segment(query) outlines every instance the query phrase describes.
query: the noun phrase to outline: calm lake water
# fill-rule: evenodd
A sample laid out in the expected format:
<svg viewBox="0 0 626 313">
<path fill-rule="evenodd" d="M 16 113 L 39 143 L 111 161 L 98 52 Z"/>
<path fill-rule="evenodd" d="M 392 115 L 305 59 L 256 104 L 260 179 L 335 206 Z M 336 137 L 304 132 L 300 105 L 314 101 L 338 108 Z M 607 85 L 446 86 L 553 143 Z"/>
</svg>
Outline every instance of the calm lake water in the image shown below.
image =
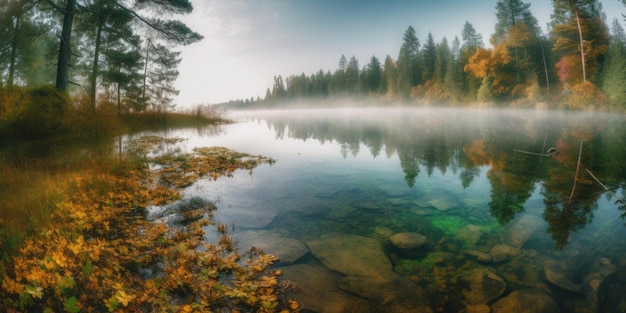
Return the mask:
<svg viewBox="0 0 626 313">
<path fill-rule="evenodd" d="M 222 126 L 154 133 L 161 136 L 187 138 L 177 145 L 185 151 L 197 146 L 222 146 L 247 153 L 272 157 L 277 163 L 256 168 L 253 172 L 239 171 L 232 177 L 201 181 L 185 189 L 186 197 L 200 196 L 218 203 L 217 219 L 233 227 L 232 233 L 242 250 L 253 245 L 281 258 L 282 279 L 295 285 L 287 296 L 298 301 L 308 312 L 482 312 L 510 312 L 513 307 L 532 312 L 626 312 L 626 234 L 623 197 L 626 178 L 626 117 L 601 113 L 475 109 L 334 109 L 326 110 L 254 111 L 231 113 L 237 123 Z M 214 240 L 214 231 L 209 229 L 207 240 Z"/>
</svg>

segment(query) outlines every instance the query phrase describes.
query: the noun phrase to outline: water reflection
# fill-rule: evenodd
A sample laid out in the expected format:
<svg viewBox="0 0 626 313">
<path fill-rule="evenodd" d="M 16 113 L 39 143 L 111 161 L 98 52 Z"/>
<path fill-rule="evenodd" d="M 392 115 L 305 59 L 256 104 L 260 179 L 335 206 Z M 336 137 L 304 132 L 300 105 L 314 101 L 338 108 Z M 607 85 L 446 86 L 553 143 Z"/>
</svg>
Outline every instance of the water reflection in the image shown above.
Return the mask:
<svg viewBox="0 0 626 313">
<path fill-rule="evenodd" d="M 622 116 L 560 112 L 511 110 L 395 109 L 380 111 L 372 109 L 348 110 L 324 110 L 238 112 L 232 116 L 242 122 L 224 126 L 217 134 L 199 134 L 194 130 L 145 134 L 187 139 L 165 149 L 189 150 L 198 146 L 219 146 L 279 160 L 276 164 L 255 168 L 254 173 L 241 172 L 228 179 L 202 180 L 184 190 L 187 197 L 199 196 L 217 201 L 216 219 L 233 227 L 232 236 L 242 250 L 253 246 L 280 257 L 283 279 L 294 282 L 302 293 L 288 293 L 312 312 L 433 312 L 496 311 L 495 301 L 515 301 L 514 293 L 555 302 L 563 312 L 606 312 L 605 308 L 622 306 L 622 294 L 606 290 L 626 290 L 626 245 L 613 239 L 626 235 L 616 208 L 624 210 L 623 204 L 615 201 L 624 197 L 626 125 Z M 206 229 L 208 241 L 216 230 Z M 517 299 L 516 308 L 529 302 Z"/>
<path fill-rule="evenodd" d="M 599 199 L 611 191 L 616 208 L 626 212 L 623 202 L 626 167 L 623 161 L 626 157 L 626 125 L 622 116 L 568 112 L 508 110 L 481 110 L 470 112 L 451 109 L 421 110 L 385 110 L 365 109 L 356 111 L 342 110 L 320 111 L 284 111 L 239 113 L 239 118 L 260 118 L 267 121 L 279 139 L 290 138 L 338 143 L 343 158 L 358 155 L 363 144 L 375 159 L 384 151 L 387 157 L 397 154 L 407 186 L 413 187 L 420 175 L 431 176 L 436 171 L 444 175 L 449 171 L 460 178 L 463 188 L 469 188 L 484 168 L 490 185 L 489 213 L 503 226 L 523 211 L 526 202 L 539 187 L 545 206 L 543 216 L 557 248 L 565 247 L 572 232 L 576 232 L 592 221 Z"/>
</svg>

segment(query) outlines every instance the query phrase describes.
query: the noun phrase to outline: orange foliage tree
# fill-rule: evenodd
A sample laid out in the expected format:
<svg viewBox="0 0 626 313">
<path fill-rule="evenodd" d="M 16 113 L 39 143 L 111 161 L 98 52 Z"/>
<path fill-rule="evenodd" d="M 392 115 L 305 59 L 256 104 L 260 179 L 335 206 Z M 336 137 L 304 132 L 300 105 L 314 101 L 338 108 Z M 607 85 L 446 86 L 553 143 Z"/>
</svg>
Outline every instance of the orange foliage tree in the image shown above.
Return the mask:
<svg viewBox="0 0 626 313">
<path fill-rule="evenodd" d="M 493 49 L 483 48 L 479 47 L 474 54 L 469 59 L 468 64 L 466 64 L 464 68 L 465 72 L 473 74 L 477 78 L 481 78 L 489 77 L 493 79 L 491 83 L 493 91 L 495 96 L 502 96 L 508 94 L 515 85 L 514 77 L 511 76 L 510 72 L 506 70 L 506 65 L 511 62 L 511 58 L 505 44 L 496 44 Z"/>
</svg>

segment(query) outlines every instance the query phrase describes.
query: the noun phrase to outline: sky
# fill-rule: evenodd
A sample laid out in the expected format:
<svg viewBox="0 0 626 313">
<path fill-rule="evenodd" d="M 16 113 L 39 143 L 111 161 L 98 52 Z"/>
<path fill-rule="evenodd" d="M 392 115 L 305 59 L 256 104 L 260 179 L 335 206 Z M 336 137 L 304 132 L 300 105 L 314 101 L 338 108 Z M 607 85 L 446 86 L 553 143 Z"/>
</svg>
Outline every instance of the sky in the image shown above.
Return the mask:
<svg viewBox="0 0 626 313">
<path fill-rule="evenodd" d="M 273 87 L 273 76 L 310 75 L 320 70 L 333 71 L 337 68 L 341 55 L 356 57 L 361 68 L 368 63 L 373 55 L 382 63 L 387 55 L 397 59 L 404 33 L 409 26 L 413 26 L 421 44 L 425 42 L 430 32 L 437 43 L 445 36 L 450 44 L 456 35 L 461 39 L 461 32 L 466 21 L 471 23 L 487 45 L 496 25 L 495 8 L 497 0 L 438 0 L 434 1 L 410 0 L 191 0 L 195 10 L 190 14 L 178 17 L 195 31 L 205 36 L 202 41 L 181 48 L 181 62 L 176 86 L 180 93 L 175 100 L 179 108 L 190 108 L 200 104 L 215 104 L 233 100 L 264 97 L 267 88 Z M 551 0 L 525 0 L 545 33 L 552 11 Z M 603 0 L 602 4 L 609 23 L 617 16 L 623 24 L 622 13 L 626 13 L 626 8 L 617 0 Z"/>
</svg>

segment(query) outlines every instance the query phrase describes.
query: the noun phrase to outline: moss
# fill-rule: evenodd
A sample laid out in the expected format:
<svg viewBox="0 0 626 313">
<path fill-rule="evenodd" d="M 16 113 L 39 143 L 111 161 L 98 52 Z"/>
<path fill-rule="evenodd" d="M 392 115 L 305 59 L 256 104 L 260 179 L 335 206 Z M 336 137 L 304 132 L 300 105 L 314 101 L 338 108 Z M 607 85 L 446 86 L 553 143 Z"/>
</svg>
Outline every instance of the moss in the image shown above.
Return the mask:
<svg viewBox="0 0 626 313">
<path fill-rule="evenodd" d="M 434 226 L 442 230 L 448 236 L 456 234 L 461 228 L 468 224 L 468 221 L 461 217 L 457 216 L 452 216 L 441 215 L 437 216 L 433 216 L 429 218 L 433 225 Z"/>
</svg>

